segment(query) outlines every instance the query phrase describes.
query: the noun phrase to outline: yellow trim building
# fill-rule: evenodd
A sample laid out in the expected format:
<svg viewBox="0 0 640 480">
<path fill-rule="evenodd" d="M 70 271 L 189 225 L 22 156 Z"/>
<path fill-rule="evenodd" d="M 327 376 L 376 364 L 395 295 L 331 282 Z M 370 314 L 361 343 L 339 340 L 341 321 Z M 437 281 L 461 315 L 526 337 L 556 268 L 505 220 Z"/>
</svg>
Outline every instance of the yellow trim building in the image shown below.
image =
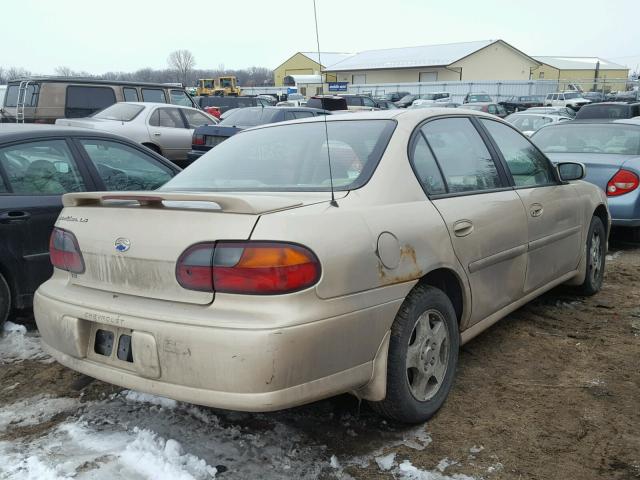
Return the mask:
<svg viewBox="0 0 640 480">
<path fill-rule="evenodd" d="M 558 80 L 560 84 L 560 90 L 567 90 L 569 84 L 578 85 L 585 91 L 593 90 L 595 84 L 597 90 L 614 91 L 626 89 L 626 81 L 629 76 L 629 68 L 598 57 L 566 57 L 536 56 L 535 58 L 541 65 L 532 71 L 532 80 Z M 596 75 L 597 66 L 598 70 Z"/>
<path fill-rule="evenodd" d="M 283 86 L 284 77 L 292 75 L 320 75 L 321 71 L 324 72 L 327 67 L 347 58 L 352 55 L 347 53 L 325 52 L 320 52 L 320 59 L 323 65 L 320 65 L 317 52 L 298 52 L 274 69 L 274 86 Z M 335 74 L 330 74 L 326 76 L 326 82 L 336 82 Z"/>
</svg>

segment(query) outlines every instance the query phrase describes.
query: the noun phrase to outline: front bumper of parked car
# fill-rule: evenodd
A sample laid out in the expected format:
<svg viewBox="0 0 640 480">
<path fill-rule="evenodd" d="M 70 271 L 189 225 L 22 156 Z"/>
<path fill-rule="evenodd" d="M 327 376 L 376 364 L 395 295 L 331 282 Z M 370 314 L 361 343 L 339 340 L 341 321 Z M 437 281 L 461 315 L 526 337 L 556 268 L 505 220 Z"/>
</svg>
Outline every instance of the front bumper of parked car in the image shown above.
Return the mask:
<svg viewBox="0 0 640 480">
<path fill-rule="evenodd" d="M 324 318 L 304 318 L 310 314 L 294 306 L 297 302 L 283 298 L 283 307 L 270 313 L 229 308 L 218 298 L 210 305 L 193 305 L 127 296 L 70 285 L 55 275 L 35 293 L 34 313 L 46 349 L 61 364 L 92 377 L 124 387 L 206 406 L 245 411 L 271 411 L 307 403 L 362 387 L 372 379 L 375 356 L 400 305 L 400 300 L 333 315 L 329 314 Z M 112 334 L 111 354 L 98 353 L 98 339 Z M 118 358 L 123 336 L 128 337 L 132 352 L 130 360 Z M 286 317 L 294 318 L 296 310 L 301 323 L 274 327 Z M 294 295 L 317 295 L 313 289 Z"/>
</svg>

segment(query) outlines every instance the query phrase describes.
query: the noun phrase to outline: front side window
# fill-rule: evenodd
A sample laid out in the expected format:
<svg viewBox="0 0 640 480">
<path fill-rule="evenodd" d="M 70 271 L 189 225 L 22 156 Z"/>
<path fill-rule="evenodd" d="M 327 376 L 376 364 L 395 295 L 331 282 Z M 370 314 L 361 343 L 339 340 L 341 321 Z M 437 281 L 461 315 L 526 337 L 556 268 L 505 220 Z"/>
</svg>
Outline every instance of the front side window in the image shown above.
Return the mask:
<svg viewBox="0 0 640 480">
<path fill-rule="evenodd" d="M 364 106 L 369 107 L 375 107 L 375 104 L 373 100 L 367 97 L 363 97 L 362 100 Z"/>
<path fill-rule="evenodd" d="M 165 93 L 162 89 L 143 88 L 141 89 L 143 100 L 144 102 L 161 103 L 167 103 Z"/>
<path fill-rule="evenodd" d="M 153 190 L 159 187 L 172 178 L 173 172 L 167 167 L 151 156 L 136 149 L 120 143 L 101 139 L 81 139 L 80 142 L 108 190 L 119 191 L 144 190 Z"/>
<path fill-rule="evenodd" d="M 7 177 L 11 191 L 19 195 L 52 195 L 85 190 L 84 182 L 65 140 L 49 140 L 47 141 L 36 141 L 14 145 L 0 149 L 0 163 Z"/>
<path fill-rule="evenodd" d="M 516 187 L 527 187 L 548 185 L 556 183 L 550 163 L 544 155 L 528 140 L 511 128 L 498 122 L 485 119 L 479 120 L 487 129 L 493 138 L 504 159 L 513 178 Z"/>
<path fill-rule="evenodd" d="M 65 114 L 65 118 L 78 118 L 87 117 L 96 112 L 116 103 L 115 91 L 110 87 L 84 86 L 72 86 L 67 87 L 66 93 Z"/>
<path fill-rule="evenodd" d="M 468 118 L 448 118 L 428 122 L 421 130 L 433 152 L 443 173 L 450 193 L 479 191 L 500 188 L 501 184 L 495 164 L 480 135 Z"/>
<path fill-rule="evenodd" d="M 340 120 L 336 121 L 289 124 L 279 124 L 237 134 L 212 149 L 164 186 L 161 190 L 218 191 L 330 191 L 331 176 L 335 190 L 349 190 L 363 186 L 372 175 L 393 132 L 396 123 L 392 120 Z"/>
</svg>

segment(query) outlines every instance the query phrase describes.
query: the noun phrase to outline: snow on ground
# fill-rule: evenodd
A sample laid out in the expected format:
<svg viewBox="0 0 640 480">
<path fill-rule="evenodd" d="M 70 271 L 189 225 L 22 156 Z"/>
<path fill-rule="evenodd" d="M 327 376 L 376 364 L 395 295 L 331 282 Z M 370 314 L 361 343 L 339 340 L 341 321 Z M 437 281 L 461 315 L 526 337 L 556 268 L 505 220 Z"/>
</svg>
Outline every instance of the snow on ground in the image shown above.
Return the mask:
<svg viewBox="0 0 640 480">
<path fill-rule="evenodd" d="M 58 413 L 69 412 L 68 418 L 40 437 L 0 441 L 0 480 L 56 480 L 72 478 L 78 480 L 106 480 L 115 478 L 164 480 L 202 480 L 214 478 L 242 479 L 257 478 L 268 480 L 330 478 L 345 479 L 352 478 L 343 470 L 349 467 L 365 467 L 371 464 L 401 480 L 471 480 L 464 476 L 445 476 L 442 472 L 421 470 L 398 458 L 395 449 L 400 446 L 423 450 L 432 441 L 423 426 L 409 428 L 393 426 L 373 414 L 354 416 L 351 409 L 341 411 L 333 400 L 271 414 L 252 414 L 209 409 L 138 392 L 125 390 L 102 401 L 81 404 L 71 399 L 44 397 L 35 397 L 0 408 L 0 438 L 3 430 L 46 421 Z"/>
<path fill-rule="evenodd" d="M 67 412 L 71 413 L 77 409 L 79 402 L 77 399 L 67 398 L 53 398 L 47 395 L 37 395 L 0 408 L 0 434 L 10 428 L 23 427 L 37 425 L 47 421 L 59 414 Z"/>
<path fill-rule="evenodd" d="M 8 321 L 4 323 L 3 332 L 0 332 L 0 365 L 4 363 L 11 363 L 26 360 L 36 360 L 46 362 L 52 362 L 51 357 L 42 350 L 40 338 L 38 332 L 28 332 L 25 326 L 16 324 Z"/>
</svg>

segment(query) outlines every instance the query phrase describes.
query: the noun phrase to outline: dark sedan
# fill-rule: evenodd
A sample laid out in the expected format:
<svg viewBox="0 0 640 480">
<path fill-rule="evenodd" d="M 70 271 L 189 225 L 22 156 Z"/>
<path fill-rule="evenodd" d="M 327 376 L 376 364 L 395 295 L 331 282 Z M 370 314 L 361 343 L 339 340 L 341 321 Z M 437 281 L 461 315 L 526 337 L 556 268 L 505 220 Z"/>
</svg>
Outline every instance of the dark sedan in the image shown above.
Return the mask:
<svg viewBox="0 0 640 480">
<path fill-rule="evenodd" d="M 207 125 L 196 128 L 193 134 L 192 149 L 188 154 L 188 161 L 193 162 L 215 146 L 244 129 L 260 125 L 323 115 L 331 113 L 325 110 L 305 107 L 248 107 L 250 108 L 237 109 L 229 112 L 218 125 Z"/>
<path fill-rule="evenodd" d="M 29 124 L 25 125 L 1 124 L 0 129 L 0 249 L 3 253 L 0 257 L 0 325 L 4 322 L 11 310 L 29 308 L 36 288 L 52 275 L 52 267 L 49 260 L 49 237 L 62 206 L 61 195 L 70 192 L 97 191 L 152 190 L 162 185 L 181 170 L 158 154 L 137 143 L 116 135 L 92 130 Z M 79 217 L 60 218 L 60 228 L 69 222 L 90 222 L 89 218 Z M 105 239 L 112 242 L 116 239 Z"/>
<path fill-rule="evenodd" d="M 529 108 L 536 107 L 542 107 L 543 105 L 542 99 L 540 97 L 532 96 L 514 96 L 507 99 L 508 100 L 497 102 L 501 105 L 506 109 L 507 113 L 512 113 L 521 111 Z"/>
</svg>

